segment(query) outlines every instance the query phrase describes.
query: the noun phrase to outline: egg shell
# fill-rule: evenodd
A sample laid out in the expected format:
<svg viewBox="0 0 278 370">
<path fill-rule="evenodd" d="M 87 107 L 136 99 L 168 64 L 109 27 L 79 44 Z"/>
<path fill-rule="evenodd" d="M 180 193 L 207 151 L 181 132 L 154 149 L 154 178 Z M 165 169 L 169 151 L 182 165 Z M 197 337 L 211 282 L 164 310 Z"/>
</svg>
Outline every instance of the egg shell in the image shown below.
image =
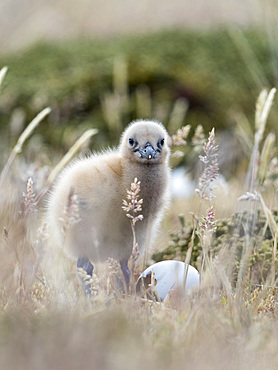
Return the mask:
<svg viewBox="0 0 278 370">
<path fill-rule="evenodd" d="M 170 291 L 174 291 L 178 289 L 183 289 L 186 272 L 186 266 L 187 266 L 184 262 L 172 260 L 166 260 L 154 264 L 148 267 L 139 277 L 136 284 L 138 286 L 140 279 L 145 278 L 153 272 L 156 282 L 156 289 L 158 293 L 161 300 L 164 300 L 166 296 Z M 199 284 L 199 273 L 193 266 L 189 265 L 188 268 L 188 272 L 185 287 L 185 296 L 190 289 L 197 288 Z"/>
</svg>

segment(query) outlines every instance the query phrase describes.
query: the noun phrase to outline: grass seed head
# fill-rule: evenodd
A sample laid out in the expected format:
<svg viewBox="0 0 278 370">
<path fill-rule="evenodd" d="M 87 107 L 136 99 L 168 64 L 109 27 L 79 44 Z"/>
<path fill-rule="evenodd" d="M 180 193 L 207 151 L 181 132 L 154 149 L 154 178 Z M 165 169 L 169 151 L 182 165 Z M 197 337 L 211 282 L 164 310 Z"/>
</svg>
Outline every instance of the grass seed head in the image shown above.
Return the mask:
<svg viewBox="0 0 278 370">
<path fill-rule="evenodd" d="M 213 128 L 209 135 L 208 141 L 204 143 L 204 150 L 205 156 L 199 156 L 200 159 L 205 165 L 204 171 L 199 179 L 199 187 L 195 191 L 202 199 L 211 200 L 213 187 L 212 186 L 213 181 L 216 180 L 219 174 L 218 159 L 218 146 L 215 142 L 215 134 Z"/>
<path fill-rule="evenodd" d="M 142 211 L 142 209 L 143 199 L 138 200 L 139 195 L 140 191 L 140 181 L 138 181 L 136 177 L 131 185 L 131 190 L 127 190 L 127 197 L 128 201 L 124 200 L 122 202 L 122 209 L 126 212 L 126 216 L 131 219 L 132 224 L 134 225 L 137 221 L 142 220 L 143 220 L 143 216 L 142 214 L 136 215 L 137 213 Z"/>
<path fill-rule="evenodd" d="M 36 206 L 37 204 L 35 200 L 35 195 L 33 191 L 33 181 L 31 177 L 30 177 L 27 182 L 27 191 L 25 194 L 23 191 L 24 203 L 24 213 L 25 215 L 32 214 L 36 212 L 37 212 Z"/>
<path fill-rule="evenodd" d="M 64 232 L 68 229 L 73 225 L 79 223 L 81 220 L 79 213 L 79 201 L 76 194 L 75 194 L 71 191 L 68 198 L 68 204 L 65 208 L 63 212 L 64 216 L 60 220 L 62 223 L 62 228 Z"/>
<path fill-rule="evenodd" d="M 184 126 L 180 129 L 178 129 L 177 133 L 173 135 L 172 136 L 172 146 L 179 146 L 186 145 L 187 142 L 186 141 L 187 138 L 191 128 L 191 125 L 187 125 L 185 126 Z"/>
</svg>

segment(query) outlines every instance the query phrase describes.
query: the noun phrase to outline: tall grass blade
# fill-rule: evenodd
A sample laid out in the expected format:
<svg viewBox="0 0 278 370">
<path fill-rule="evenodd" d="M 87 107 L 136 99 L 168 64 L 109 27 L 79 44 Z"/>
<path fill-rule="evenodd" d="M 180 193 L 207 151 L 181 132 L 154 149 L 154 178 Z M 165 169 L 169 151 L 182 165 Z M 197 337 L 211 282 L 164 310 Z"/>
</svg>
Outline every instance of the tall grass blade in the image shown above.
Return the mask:
<svg viewBox="0 0 278 370">
<path fill-rule="evenodd" d="M 8 69 L 8 67 L 7 66 L 3 67 L 0 71 L 0 88 L 1 86 L 3 81 L 7 73 Z"/>
<path fill-rule="evenodd" d="M 25 142 L 30 136 L 34 130 L 39 124 L 51 111 L 50 107 L 46 108 L 37 115 L 30 123 L 20 136 L 8 159 L 8 160 L 2 171 L 0 179 L 0 185 L 3 182 L 17 154 L 19 154 L 22 150 L 22 148 Z"/>
<path fill-rule="evenodd" d="M 84 143 L 90 139 L 90 138 L 98 133 L 98 129 L 89 129 L 78 139 L 65 155 L 61 160 L 55 167 L 50 174 L 47 181 L 49 186 L 50 185 L 51 185 L 57 176 L 65 166 L 75 155 L 79 150 Z"/>
<path fill-rule="evenodd" d="M 252 78 L 255 87 L 260 89 L 264 87 L 268 87 L 270 85 L 264 72 L 263 66 L 260 63 L 257 57 L 251 47 L 248 41 L 241 30 L 238 28 L 236 29 L 229 29 L 228 33 L 242 58 L 245 63 L 248 70 Z"/>
</svg>

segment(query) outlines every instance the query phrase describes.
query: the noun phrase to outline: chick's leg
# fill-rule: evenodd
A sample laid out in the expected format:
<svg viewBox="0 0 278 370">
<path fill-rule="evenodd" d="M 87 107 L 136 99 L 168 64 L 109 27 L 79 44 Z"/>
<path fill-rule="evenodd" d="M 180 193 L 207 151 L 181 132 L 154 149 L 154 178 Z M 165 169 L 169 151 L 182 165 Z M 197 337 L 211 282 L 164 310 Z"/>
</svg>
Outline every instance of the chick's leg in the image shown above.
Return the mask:
<svg viewBox="0 0 278 370">
<path fill-rule="evenodd" d="M 127 260 L 124 260 L 120 261 L 121 270 L 122 270 L 125 280 L 127 290 L 128 292 L 129 288 L 130 274 L 131 274 L 129 269 L 128 266 L 128 262 Z"/>
<path fill-rule="evenodd" d="M 86 284 L 86 281 L 88 281 L 81 276 L 83 275 L 79 270 L 81 267 L 87 274 L 88 275 L 92 277 L 94 267 L 91 263 L 87 257 L 79 257 L 77 261 L 77 270 L 80 281 L 81 279 L 82 286 L 86 295 L 91 296 L 91 284 Z"/>
</svg>

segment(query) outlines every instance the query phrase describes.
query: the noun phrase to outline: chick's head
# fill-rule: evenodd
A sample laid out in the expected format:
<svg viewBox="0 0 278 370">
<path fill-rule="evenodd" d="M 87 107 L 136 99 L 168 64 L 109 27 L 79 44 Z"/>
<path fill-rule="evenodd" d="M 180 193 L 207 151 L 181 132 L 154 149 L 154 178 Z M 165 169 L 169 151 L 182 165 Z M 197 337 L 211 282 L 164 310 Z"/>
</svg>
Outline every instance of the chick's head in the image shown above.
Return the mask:
<svg viewBox="0 0 278 370">
<path fill-rule="evenodd" d="M 154 121 L 139 120 L 133 122 L 127 127 L 122 136 L 119 149 L 122 156 L 138 163 L 153 164 L 159 164 L 167 162 L 169 157 L 168 134 L 164 127 L 161 123 Z"/>
</svg>

